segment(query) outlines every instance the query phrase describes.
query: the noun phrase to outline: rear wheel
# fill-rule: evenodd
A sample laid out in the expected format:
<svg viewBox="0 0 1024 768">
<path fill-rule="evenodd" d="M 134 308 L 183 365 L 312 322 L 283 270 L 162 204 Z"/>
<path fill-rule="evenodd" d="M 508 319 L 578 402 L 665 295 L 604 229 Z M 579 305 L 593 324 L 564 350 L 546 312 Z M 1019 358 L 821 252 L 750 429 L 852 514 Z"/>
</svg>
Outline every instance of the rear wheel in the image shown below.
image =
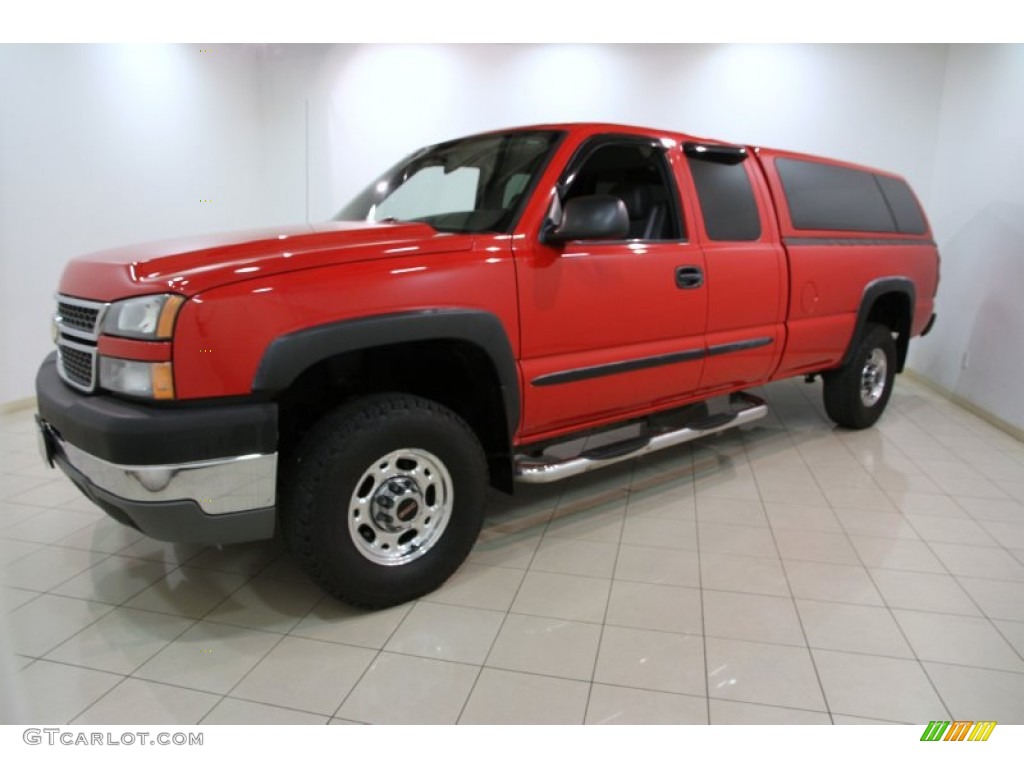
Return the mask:
<svg viewBox="0 0 1024 768">
<path fill-rule="evenodd" d="M 889 327 L 876 323 L 869 323 L 865 328 L 848 363 L 839 369 L 827 373 L 823 376 L 824 386 L 824 404 L 827 415 L 838 425 L 854 429 L 862 429 L 872 426 L 882 414 L 891 395 L 897 361 L 896 346 Z"/>
<path fill-rule="evenodd" d="M 437 403 L 409 395 L 376 395 L 358 400 L 325 416 L 301 443 L 291 469 L 284 512 L 285 533 L 290 546 L 310 576 L 333 595 L 353 605 L 377 608 L 404 602 L 435 590 L 460 566 L 474 543 L 482 525 L 487 465 L 475 433 L 455 414 Z"/>
</svg>

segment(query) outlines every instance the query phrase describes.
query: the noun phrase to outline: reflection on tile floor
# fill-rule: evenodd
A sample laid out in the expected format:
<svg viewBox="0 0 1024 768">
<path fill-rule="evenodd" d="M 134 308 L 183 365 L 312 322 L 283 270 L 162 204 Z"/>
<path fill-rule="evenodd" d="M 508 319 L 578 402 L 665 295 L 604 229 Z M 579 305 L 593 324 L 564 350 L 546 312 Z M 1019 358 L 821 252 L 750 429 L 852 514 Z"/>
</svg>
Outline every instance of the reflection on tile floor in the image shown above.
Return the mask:
<svg viewBox="0 0 1024 768">
<path fill-rule="evenodd" d="M 364 612 L 339 604 L 306 580 L 277 541 L 215 549 L 155 542 L 106 518 L 37 456 L 30 410 L 0 416 L 0 657 L 5 716 L 19 722 L 74 723 L 844 723 L 982 719 L 1024 724 L 1024 445 L 909 380 L 900 379 L 886 417 L 864 433 L 835 430 L 822 414 L 819 386 L 790 381 L 764 388 L 771 416 L 745 428 L 549 487 L 525 487 L 512 499 L 494 493 L 487 525 L 469 560 L 446 585 L 420 601 L 384 611 Z"/>
</svg>

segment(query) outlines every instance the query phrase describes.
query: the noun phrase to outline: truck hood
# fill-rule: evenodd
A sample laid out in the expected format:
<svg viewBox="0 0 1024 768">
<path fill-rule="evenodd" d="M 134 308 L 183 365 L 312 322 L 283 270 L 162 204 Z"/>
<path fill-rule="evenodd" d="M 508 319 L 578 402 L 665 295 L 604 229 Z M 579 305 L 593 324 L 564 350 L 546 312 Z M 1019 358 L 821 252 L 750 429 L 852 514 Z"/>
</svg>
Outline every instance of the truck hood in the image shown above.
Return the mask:
<svg viewBox="0 0 1024 768">
<path fill-rule="evenodd" d="M 426 224 L 407 223 L 328 222 L 320 224 L 209 235 L 143 244 L 107 250 L 75 258 L 66 266 L 60 282 L 60 294 L 103 301 L 169 290 L 189 296 L 214 287 L 278 273 L 366 260 L 470 249 L 473 236 L 438 232 Z"/>
</svg>

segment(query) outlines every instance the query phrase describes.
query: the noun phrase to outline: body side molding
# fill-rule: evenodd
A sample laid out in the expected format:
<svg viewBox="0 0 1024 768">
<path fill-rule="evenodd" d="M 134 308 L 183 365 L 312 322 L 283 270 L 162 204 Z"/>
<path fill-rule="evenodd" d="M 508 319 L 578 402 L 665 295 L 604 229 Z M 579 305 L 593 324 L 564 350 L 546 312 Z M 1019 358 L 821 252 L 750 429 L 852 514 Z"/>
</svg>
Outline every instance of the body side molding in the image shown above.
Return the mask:
<svg viewBox="0 0 1024 768">
<path fill-rule="evenodd" d="M 864 236 L 832 237 L 787 236 L 783 238 L 783 244 L 789 247 L 796 246 L 927 246 L 936 247 L 935 240 L 918 238 L 914 239 L 908 238 L 884 238 Z"/>
<path fill-rule="evenodd" d="M 648 357 L 631 359 L 545 374 L 534 379 L 530 383 L 534 386 L 539 387 L 570 383 L 594 378 L 703 359 L 707 357 L 743 351 L 769 345 L 774 341 L 774 337 L 759 337 L 757 338 L 726 343 L 704 348 L 697 348 Z"/>
</svg>

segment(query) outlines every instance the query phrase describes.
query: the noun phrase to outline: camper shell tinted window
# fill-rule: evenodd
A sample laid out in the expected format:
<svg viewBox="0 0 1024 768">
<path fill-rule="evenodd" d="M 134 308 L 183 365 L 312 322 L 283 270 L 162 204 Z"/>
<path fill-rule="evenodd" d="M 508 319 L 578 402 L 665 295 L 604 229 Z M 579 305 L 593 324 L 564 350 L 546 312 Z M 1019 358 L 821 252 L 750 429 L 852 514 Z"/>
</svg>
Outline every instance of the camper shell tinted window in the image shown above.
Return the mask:
<svg viewBox="0 0 1024 768">
<path fill-rule="evenodd" d="M 923 234 L 926 230 L 924 217 L 907 184 L 902 180 L 865 171 L 810 161 L 779 158 L 776 163 L 794 227 L 798 229 L 819 230 L 840 230 L 894 233 Z"/>
<path fill-rule="evenodd" d="M 927 225 L 921 208 L 908 184 L 901 179 L 886 176 L 876 175 L 876 179 L 891 209 L 897 223 L 897 231 L 910 234 L 924 234 L 927 230 Z"/>
</svg>

